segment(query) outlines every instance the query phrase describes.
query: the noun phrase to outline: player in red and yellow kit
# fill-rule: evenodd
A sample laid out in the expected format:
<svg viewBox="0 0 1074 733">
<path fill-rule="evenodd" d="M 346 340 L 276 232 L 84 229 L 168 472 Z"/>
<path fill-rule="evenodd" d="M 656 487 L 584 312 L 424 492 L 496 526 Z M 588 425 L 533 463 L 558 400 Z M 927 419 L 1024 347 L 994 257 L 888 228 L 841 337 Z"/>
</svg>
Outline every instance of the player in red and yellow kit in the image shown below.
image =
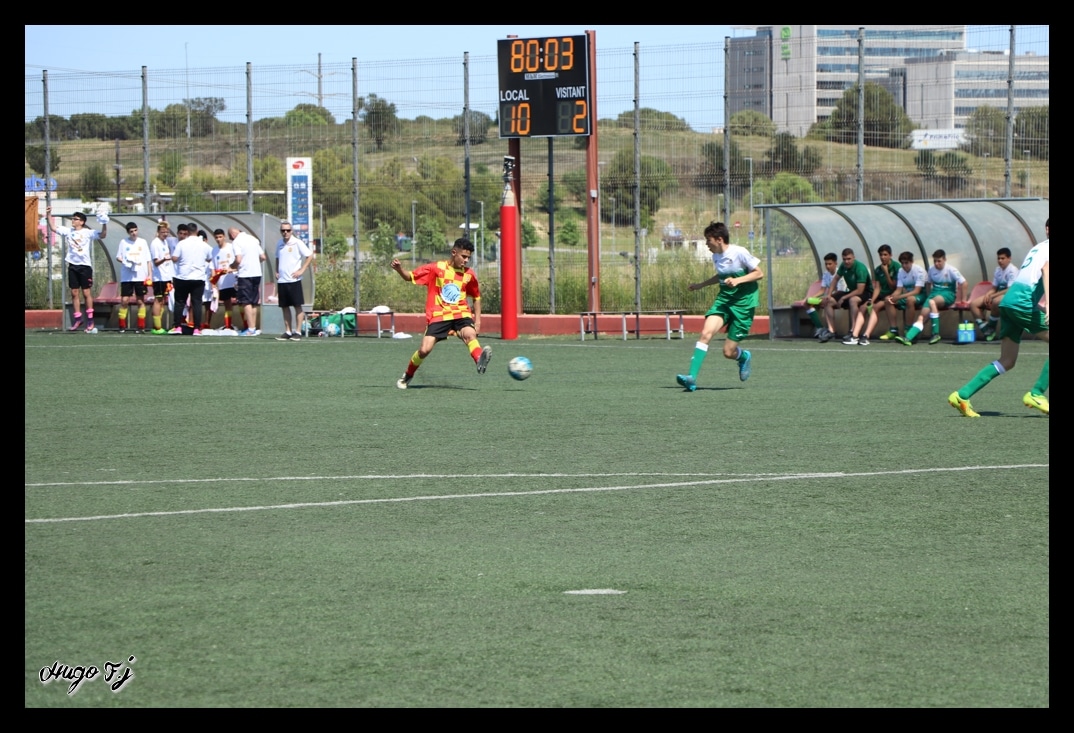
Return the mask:
<svg viewBox="0 0 1074 733">
<path fill-rule="evenodd" d="M 454 242 L 449 259 L 423 265 L 412 271 L 405 270 L 398 259 L 392 260 L 391 267 L 407 282 L 427 286 L 426 312 L 427 328 L 419 348 L 411 357 L 405 373 L 395 384 L 400 389 L 406 389 L 418 368 L 439 341 L 455 334 L 465 344 L 476 364 L 478 373 L 485 373 L 491 354 L 491 347 L 481 347 L 477 339 L 481 321 L 480 290 L 476 273 L 467 266 L 473 252 L 473 245 L 467 238 L 459 238 Z M 467 299 L 472 299 L 472 307 Z"/>
</svg>

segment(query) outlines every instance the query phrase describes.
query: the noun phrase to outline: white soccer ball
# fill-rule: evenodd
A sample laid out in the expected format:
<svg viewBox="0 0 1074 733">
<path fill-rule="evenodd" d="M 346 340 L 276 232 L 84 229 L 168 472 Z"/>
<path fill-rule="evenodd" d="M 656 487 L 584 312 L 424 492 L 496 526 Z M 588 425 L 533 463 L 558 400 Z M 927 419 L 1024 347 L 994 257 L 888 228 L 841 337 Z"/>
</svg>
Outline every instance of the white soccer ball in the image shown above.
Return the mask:
<svg viewBox="0 0 1074 733">
<path fill-rule="evenodd" d="M 340 326 L 335 323 L 328 323 L 324 329 L 328 336 L 338 336 L 340 332 Z"/>
<path fill-rule="evenodd" d="M 510 360 L 508 367 L 509 374 L 513 379 L 521 381 L 530 377 L 533 370 L 532 362 L 527 358 L 523 356 L 518 356 Z"/>
</svg>

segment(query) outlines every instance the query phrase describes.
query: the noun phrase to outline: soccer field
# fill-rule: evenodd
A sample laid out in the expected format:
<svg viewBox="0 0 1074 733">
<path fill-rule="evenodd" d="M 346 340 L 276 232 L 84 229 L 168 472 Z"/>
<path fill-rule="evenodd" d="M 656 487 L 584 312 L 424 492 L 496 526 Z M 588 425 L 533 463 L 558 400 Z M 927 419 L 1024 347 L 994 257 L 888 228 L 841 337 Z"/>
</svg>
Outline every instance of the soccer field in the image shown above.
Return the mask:
<svg viewBox="0 0 1074 733">
<path fill-rule="evenodd" d="M 418 341 L 368 338 L 315 339 L 292 344 L 257 338 L 27 333 L 25 339 L 25 703 L 26 707 L 1049 707 L 1049 418 L 1020 403 L 1048 355 L 1048 344 L 1027 340 L 1015 369 L 972 398 L 981 419 L 963 419 L 945 399 L 999 353 L 998 344 L 847 347 L 835 342 L 749 340 L 754 372 L 745 384 L 715 342 L 692 394 L 674 382 L 689 366 L 694 340 L 481 339 L 494 353 L 484 376 L 455 339 L 439 344 L 404 392 L 394 387 Z M 533 361 L 532 378 L 511 380 L 506 363 L 519 354 Z M 77 667 L 99 669 L 69 693 Z"/>
</svg>

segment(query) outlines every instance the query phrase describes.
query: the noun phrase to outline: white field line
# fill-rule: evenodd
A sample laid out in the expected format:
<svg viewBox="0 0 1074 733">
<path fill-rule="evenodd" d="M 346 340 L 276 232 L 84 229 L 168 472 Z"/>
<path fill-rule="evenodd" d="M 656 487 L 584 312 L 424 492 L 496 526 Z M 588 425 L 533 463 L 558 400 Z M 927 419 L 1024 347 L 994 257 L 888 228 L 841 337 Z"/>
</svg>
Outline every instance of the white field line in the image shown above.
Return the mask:
<svg viewBox="0 0 1074 733">
<path fill-rule="evenodd" d="M 1013 470 L 1032 468 L 1048 468 L 1048 464 L 1019 464 L 1015 465 L 974 466 L 908 469 L 893 471 L 849 472 L 821 472 L 813 473 L 744 475 L 735 477 L 647 484 L 600 486 L 514 492 L 491 492 L 352 500 L 294 503 L 239 507 L 223 507 L 182 510 L 52 518 L 27 518 L 25 524 L 40 524 L 202 514 L 335 507 L 356 505 L 491 498 L 539 496 L 543 495 L 689 487 L 739 483 L 825 479 L 841 479 L 946 472 Z M 370 479 L 446 478 L 472 479 L 476 478 L 549 477 L 614 477 L 639 474 L 509 474 L 467 475 L 422 475 L 376 476 L 365 477 Z M 284 477 L 284 480 L 321 480 L 363 477 Z M 261 481 L 274 479 L 217 479 L 221 481 L 232 480 L 252 480 Z"/>
</svg>

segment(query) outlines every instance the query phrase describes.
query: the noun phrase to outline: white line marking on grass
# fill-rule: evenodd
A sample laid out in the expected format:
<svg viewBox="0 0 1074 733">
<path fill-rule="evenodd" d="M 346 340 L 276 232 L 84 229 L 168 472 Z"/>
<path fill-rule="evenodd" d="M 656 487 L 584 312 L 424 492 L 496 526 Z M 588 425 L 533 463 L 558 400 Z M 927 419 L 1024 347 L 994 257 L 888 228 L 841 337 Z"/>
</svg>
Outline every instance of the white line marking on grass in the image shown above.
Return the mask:
<svg viewBox="0 0 1074 733">
<path fill-rule="evenodd" d="M 577 595 L 614 595 L 625 594 L 627 591 L 612 589 L 582 589 L 580 590 L 572 590 L 564 591 L 564 594 Z"/>
<path fill-rule="evenodd" d="M 650 473 L 623 472 L 619 473 L 504 473 L 482 474 L 382 474 L 327 476 L 226 477 L 195 479 L 155 480 L 133 480 L 26 483 L 27 488 L 67 486 L 90 486 L 176 484 L 278 481 L 374 480 L 393 479 L 469 479 L 492 478 L 590 478 L 634 476 L 668 477 L 735 476 L 739 474 L 715 473 L 686 473 L 654 472 Z M 751 473 L 740 475 L 755 476 L 764 474 Z"/>
<path fill-rule="evenodd" d="M 1025 468 L 1048 468 L 1048 464 L 1020 464 L 997 466 L 973 466 L 942 468 L 928 468 L 850 473 L 842 472 L 824 472 L 781 475 L 759 475 L 697 481 L 599 487 L 588 487 L 512 492 L 486 492 L 471 494 L 428 495 L 424 496 L 297 503 L 240 507 L 227 507 L 72 517 L 25 519 L 25 524 L 36 524 L 204 514 L 333 507 L 358 505 L 468 499 L 540 496 L 545 495 L 650 489 L 675 488 L 724 484 L 811 479 L 851 478 L 945 472 L 987 470 L 1013 470 Z M 549 474 L 536 474 L 542 477 Z"/>
</svg>

